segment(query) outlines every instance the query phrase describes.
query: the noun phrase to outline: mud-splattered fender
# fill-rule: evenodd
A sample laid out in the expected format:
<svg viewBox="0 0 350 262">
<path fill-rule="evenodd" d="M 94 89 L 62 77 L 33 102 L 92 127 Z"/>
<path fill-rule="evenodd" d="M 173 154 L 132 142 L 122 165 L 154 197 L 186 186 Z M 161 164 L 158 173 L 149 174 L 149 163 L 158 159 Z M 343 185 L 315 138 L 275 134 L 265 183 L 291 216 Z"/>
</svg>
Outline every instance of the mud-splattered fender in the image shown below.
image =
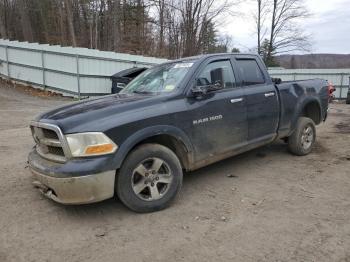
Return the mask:
<svg viewBox="0 0 350 262">
<path fill-rule="evenodd" d="M 158 125 L 156 126 L 148 127 L 138 131 L 133 134 L 126 139 L 119 147 L 117 151 L 112 160 L 112 165 L 114 169 L 119 169 L 128 153 L 131 151 L 134 146 L 147 139 L 159 135 L 168 135 L 174 138 L 182 143 L 185 147 L 189 157 L 189 161 L 192 162 L 193 160 L 193 146 L 190 140 L 183 130 L 173 126 L 163 125 Z"/>
<path fill-rule="evenodd" d="M 291 127 L 290 134 L 295 130 L 298 119 L 303 113 L 303 111 L 308 104 L 312 103 L 316 103 L 318 106 L 318 107 L 320 114 L 320 119 L 323 119 L 321 105 L 320 99 L 316 96 L 305 96 L 300 98 L 298 103 L 297 103 L 295 112 L 291 120 Z"/>
</svg>

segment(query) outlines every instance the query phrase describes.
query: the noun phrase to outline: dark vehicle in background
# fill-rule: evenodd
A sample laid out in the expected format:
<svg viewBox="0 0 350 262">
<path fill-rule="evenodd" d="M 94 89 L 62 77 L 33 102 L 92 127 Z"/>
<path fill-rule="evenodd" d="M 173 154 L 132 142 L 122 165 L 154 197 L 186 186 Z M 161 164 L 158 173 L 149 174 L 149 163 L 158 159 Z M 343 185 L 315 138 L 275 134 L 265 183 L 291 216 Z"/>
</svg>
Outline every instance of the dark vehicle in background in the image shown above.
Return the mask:
<svg viewBox="0 0 350 262">
<path fill-rule="evenodd" d="M 112 86 L 111 93 L 114 94 L 118 93 L 130 82 L 137 76 L 149 68 L 141 67 L 134 67 L 129 69 L 123 70 L 111 76 L 110 78 L 112 82 Z"/>
<path fill-rule="evenodd" d="M 34 175 L 34 183 L 46 196 L 60 203 L 71 204 L 92 203 L 112 197 L 115 193 L 126 206 L 137 212 L 149 212 L 163 209 L 171 203 L 181 188 L 184 171 L 191 171 L 240 153 L 268 144 L 278 139 L 286 140 L 290 153 L 300 156 L 310 153 L 316 138 L 316 130 L 315 126 L 326 120 L 329 95 L 327 81 L 318 79 L 312 80 L 276 83 L 272 81 L 260 57 L 255 55 L 233 54 L 215 54 L 178 60 L 163 64 L 142 72 L 119 93 L 62 107 L 42 114 L 30 123 L 36 145 L 29 155 L 29 166 Z"/>
</svg>

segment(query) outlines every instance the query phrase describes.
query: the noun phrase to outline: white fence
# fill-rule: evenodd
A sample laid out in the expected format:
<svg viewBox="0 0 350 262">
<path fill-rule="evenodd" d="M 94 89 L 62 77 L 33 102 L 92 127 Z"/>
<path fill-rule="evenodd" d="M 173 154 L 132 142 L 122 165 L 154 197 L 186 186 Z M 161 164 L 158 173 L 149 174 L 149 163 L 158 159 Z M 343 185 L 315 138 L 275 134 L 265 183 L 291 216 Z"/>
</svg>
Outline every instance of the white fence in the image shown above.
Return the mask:
<svg viewBox="0 0 350 262">
<path fill-rule="evenodd" d="M 149 67 L 167 61 L 166 59 L 155 58 L 118 53 L 101 51 L 83 48 L 78 48 L 55 46 L 32 43 L 4 40 L 0 39 L 0 75 L 9 79 L 25 83 L 33 86 L 56 91 L 65 94 L 69 94 L 75 96 L 94 96 L 106 94 L 110 94 L 111 90 L 111 83 L 110 76 L 122 70 L 134 67 Z"/>
<path fill-rule="evenodd" d="M 122 70 L 134 67 L 149 67 L 169 60 L 164 59 L 101 51 L 83 48 L 78 48 L 55 46 L 24 42 L 4 40 L 0 39 L 0 76 L 13 80 L 22 82 L 40 88 L 53 90 L 61 93 L 76 96 L 94 96 L 108 94 L 111 92 L 111 83 L 110 76 Z M 313 78 L 320 78 L 328 80 L 336 86 L 337 90 L 335 94 L 337 98 L 346 98 L 349 84 L 350 69 L 298 69 L 294 70 L 278 69 L 271 68 L 269 71 L 272 77 L 280 78 L 285 81 L 296 80 L 301 80 Z"/>
<path fill-rule="evenodd" d="M 348 90 L 350 86 L 350 69 L 283 69 L 277 68 L 279 69 L 270 68 L 269 72 L 271 76 L 276 78 L 280 78 L 284 81 L 304 80 L 309 79 L 318 78 L 325 79 L 332 83 L 336 88 L 335 97 L 339 99 L 346 99 Z"/>
</svg>

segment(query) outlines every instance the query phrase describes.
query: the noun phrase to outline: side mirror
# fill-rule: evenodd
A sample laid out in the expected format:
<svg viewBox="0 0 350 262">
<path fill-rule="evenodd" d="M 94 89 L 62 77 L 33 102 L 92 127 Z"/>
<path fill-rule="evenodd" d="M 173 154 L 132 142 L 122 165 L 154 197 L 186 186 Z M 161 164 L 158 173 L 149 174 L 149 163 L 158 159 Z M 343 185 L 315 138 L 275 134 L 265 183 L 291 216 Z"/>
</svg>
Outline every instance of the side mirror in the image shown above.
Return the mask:
<svg viewBox="0 0 350 262">
<path fill-rule="evenodd" d="M 281 84 L 282 83 L 282 79 L 280 78 L 272 78 L 272 82 L 276 84 Z"/>
<path fill-rule="evenodd" d="M 194 87 L 193 87 L 191 91 L 194 96 L 196 97 L 200 96 L 204 96 L 208 93 L 219 90 L 223 89 L 223 87 L 220 81 L 216 81 L 214 84 L 204 85 L 197 85 Z M 197 84 L 197 81 L 196 82 Z"/>
</svg>

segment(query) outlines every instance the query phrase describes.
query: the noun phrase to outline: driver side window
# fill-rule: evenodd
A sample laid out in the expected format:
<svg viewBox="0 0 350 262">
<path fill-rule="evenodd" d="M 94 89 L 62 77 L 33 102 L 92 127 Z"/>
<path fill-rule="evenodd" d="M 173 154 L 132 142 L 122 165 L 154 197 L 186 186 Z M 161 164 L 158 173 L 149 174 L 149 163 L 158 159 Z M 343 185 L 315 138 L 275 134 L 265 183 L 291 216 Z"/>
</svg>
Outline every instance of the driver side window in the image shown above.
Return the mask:
<svg viewBox="0 0 350 262">
<path fill-rule="evenodd" d="M 197 86 L 204 86 L 209 85 L 220 84 L 222 88 L 232 88 L 236 86 L 235 81 L 235 79 L 231 64 L 229 60 L 223 60 L 219 61 L 216 61 L 211 63 L 206 66 L 197 79 Z"/>
</svg>

